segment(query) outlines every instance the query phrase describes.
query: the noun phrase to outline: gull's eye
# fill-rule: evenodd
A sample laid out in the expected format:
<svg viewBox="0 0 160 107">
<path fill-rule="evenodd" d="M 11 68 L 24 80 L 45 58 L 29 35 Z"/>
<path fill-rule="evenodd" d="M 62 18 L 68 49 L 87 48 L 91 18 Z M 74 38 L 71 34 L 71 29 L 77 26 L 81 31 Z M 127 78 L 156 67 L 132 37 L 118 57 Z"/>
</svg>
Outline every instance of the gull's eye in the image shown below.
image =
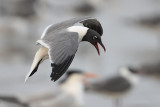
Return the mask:
<svg viewBox="0 0 160 107">
<path fill-rule="evenodd" d="M 93 36 L 93 39 L 97 39 L 98 37 L 97 36 Z"/>
</svg>

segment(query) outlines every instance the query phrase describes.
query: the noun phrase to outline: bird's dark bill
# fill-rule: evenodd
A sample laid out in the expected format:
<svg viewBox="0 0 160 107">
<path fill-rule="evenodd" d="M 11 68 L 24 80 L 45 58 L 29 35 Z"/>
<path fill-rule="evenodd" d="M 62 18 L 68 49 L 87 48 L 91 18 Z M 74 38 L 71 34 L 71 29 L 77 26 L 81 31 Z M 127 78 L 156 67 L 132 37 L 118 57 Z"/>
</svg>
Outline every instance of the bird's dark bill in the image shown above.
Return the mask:
<svg viewBox="0 0 160 107">
<path fill-rule="evenodd" d="M 101 43 L 99 43 L 103 48 L 105 52 L 106 50 L 105 46 Z"/>
<path fill-rule="evenodd" d="M 100 55 L 99 47 L 98 46 L 98 42 L 95 42 L 94 45 L 97 50 L 98 54 Z M 106 50 L 105 46 L 101 43 L 99 43 L 103 48 L 105 52 Z"/>
<path fill-rule="evenodd" d="M 98 54 L 99 55 L 100 55 L 99 46 L 98 48 L 98 43 L 96 42 L 95 41 L 94 45 L 97 50 Z"/>
</svg>

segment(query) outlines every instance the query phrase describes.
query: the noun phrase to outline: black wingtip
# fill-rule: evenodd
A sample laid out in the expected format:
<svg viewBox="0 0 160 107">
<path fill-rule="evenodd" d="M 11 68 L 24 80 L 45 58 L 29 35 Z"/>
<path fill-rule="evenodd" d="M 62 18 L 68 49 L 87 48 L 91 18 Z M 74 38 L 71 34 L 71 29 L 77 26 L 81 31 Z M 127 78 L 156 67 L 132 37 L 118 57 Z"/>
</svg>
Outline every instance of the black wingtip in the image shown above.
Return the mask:
<svg viewBox="0 0 160 107">
<path fill-rule="evenodd" d="M 52 68 L 52 72 L 50 76 L 51 77 L 51 81 L 55 81 L 54 82 L 58 80 L 66 71 L 69 67 L 74 57 L 74 55 L 73 55 L 69 57 L 63 62 L 63 63 L 58 65 L 54 64 L 51 64 Z"/>
<path fill-rule="evenodd" d="M 54 81 L 58 80 L 50 76 L 51 77 L 51 81 L 56 82 Z"/>
<path fill-rule="evenodd" d="M 55 82 L 56 80 L 55 81 L 52 77 L 51 80 L 51 81 Z"/>
<path fill-rule="evenodd" d="M 64 74 L 60 75 L 56 73 L 52 73 L 50 77 L 51 77 L 51 81 L 55 82 Z"/>
<path fill-rule="evenodd" d="M 60 78 L 56 79 L 51 78 L 51 81 L 55 82 Z"/>
</svg>

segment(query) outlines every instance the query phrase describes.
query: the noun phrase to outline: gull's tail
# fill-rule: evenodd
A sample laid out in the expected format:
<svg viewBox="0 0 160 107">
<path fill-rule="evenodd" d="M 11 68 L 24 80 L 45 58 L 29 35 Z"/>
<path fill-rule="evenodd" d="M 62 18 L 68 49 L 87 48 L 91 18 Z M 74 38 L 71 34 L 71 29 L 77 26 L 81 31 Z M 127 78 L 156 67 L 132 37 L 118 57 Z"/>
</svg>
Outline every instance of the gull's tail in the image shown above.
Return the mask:
<svg viewBox="0 0 160 107">
<path fill-rule="evenodd" d="M 26 76 L 25 81 L 26 82 L 28 78 L 34 74 L 37 70 L 40 64 L 41 63 L 46 59 L 48 58 L 48 48 L 42 46 L 37 52 L 34 58 L 30 71 Z"/>
</svg>

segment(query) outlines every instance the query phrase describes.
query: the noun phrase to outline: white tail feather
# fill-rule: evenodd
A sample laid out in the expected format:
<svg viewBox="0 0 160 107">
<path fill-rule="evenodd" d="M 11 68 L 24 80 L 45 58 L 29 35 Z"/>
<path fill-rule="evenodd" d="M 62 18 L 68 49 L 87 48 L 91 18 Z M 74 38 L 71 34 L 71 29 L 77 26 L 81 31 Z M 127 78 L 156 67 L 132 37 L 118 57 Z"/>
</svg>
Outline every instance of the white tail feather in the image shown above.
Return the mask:
<svg viewBox="0 0 160 107">
<path fill-rule="evenodd" d="M 26 76 L 25 78 L 25 82 L 26 82 L 30 75 L 33 71 L 41 59 L 41 62 L 40 63 L 44 62 L 42 61 L 48 58 L 48 48 L 42 46 L 37 52 L 34 58 L 31 68 L 29 72 Z"/>
</svg>

